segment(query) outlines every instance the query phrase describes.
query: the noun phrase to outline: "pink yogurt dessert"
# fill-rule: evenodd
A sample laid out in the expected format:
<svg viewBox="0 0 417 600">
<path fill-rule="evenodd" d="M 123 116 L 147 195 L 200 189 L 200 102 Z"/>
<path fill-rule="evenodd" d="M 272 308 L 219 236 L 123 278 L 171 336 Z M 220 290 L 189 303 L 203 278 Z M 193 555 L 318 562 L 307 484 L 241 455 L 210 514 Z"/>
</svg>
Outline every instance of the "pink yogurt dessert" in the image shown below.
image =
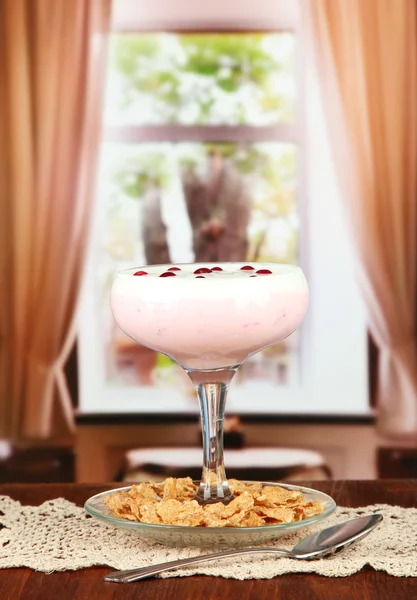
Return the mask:
<svg viewBox="0 0 417 600">
<path fill-rule="evenodd" d="M 140 344 L 168 355 L 186 369 L 199 370 L 208 370 L 241 364 L 249 356 L 285 338 L 298 328 L 304 317 L 308 306 L 308 285 L 302 270 L 295 266 L 266 263 L 209 263 L 147 266 L 119 272 L 113 284 L 111 295 L 111 305 L 114 316 L 122 330 Z"/>
</svg>

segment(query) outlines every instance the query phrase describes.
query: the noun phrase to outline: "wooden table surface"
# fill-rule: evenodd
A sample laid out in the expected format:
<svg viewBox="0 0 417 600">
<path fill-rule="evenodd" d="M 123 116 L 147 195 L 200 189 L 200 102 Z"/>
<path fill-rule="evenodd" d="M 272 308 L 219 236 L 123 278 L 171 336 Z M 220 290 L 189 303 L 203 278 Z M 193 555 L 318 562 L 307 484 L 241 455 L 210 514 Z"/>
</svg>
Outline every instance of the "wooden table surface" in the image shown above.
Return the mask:
<svg viewBox="0 0 417 600">
<path fill-rule="evenodd" d="M 0 600 L 131 600 L 136 599 L 155 600 L 275 600 L 417 600 L 417 578 L 398 578 L 367 568 L 352 576 L 344 578 L 330 578 L 309 574 L 289 574 L 270 580 L 252 580 L 240 581 L 200 576 L 165 579 L 151 579 L 128 584 L 103 583 L 103 576 L 111 570 L 107 567 L 95 567 L 77 571 L 47 574 L 39 573 L 26 568 L 0 570 Z M 339 505 L 356 507 L 376 503 L 384 503 L 406 507 L 417 506 L 417 480 L 402 480 L 311 482 L 303 482 L 303 484 L 323 491 L 331 495 Z M 0 494 L 8 495 L 24 504 L 39 504 L 46 500 L 61 496 L 80 505 L 91 495 L 120 484 L 97 485 L 79 484 L 2 484 L 0 488 Z"/>
</svg>

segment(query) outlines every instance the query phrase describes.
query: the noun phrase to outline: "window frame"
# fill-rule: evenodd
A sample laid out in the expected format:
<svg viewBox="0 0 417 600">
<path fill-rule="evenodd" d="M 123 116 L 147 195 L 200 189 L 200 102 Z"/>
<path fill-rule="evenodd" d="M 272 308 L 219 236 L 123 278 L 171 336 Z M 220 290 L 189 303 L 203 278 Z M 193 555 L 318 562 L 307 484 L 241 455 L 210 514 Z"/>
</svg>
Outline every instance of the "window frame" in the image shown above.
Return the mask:
<svg viewBox="0 0 417 600">
<path fill-rule="evenodd" d="M 158 142 L 243 143 L 271 142 L 292 143 L 297 146 L 297 202 L 300 230 L 304 232 L 299 241 L 299 262 L 308 280 L 309 273 L 307 257 L 308 239 L 307 167 L 305 145 L 306 136 L 305 73 L 305 62 L 303 58 L 303 39 L 304 25 L 301 15 L 301 8 L 298 0 L 289 3 L 285 0 L 257 0 L 255 7 L 252 0 L 242 0 L 239 7 L 245 18 L 224 17 L 225 8 L 223 0 L 211 0 L 210 9 L 190 0 L 176 0 L 175 7 L 171 0 L 114 0 L 111 34 L 166 33 L 188 34 L 226 33 L 294 33 L 297 41 L 295 72 L 297 92 L 294 123 L 262 126 L 250 125 L 176 125 L 171 124 L 111 126 L 104 124 L 102 143 L 117 143 L 134 144 Z M 222 14 L 222 19 L 217 19 L 217 14 Z"/>
<path fill-rule="evenodd" d="M 298 15 L 277 12 L 274 19 L 253 18 L 249 21 L 233 22 L 214 20 L 203 23 L 182 23 L 175 20 L 154 18 L 144 19 L 140 16 L 135 20 L 129 12 L 132 8 L 128 0 L 117 0 L 128 11 L 123 14 L 121 10 L 113 22 L 112 33 L 221 33 L 294 33 L 297 39 L 296 62 L 296 83 L 297 87 L 295 123 L 263 126 L 247 125 L 220 126 L 216 125 L 179 125 L 167 124 L 143 126 L 139 125 L 104 126 L 102 144 L 115 143 L 135 144 L 158 142 L 223 142 L 234 143 L 267 141 L 293 143 L 297 146 L 297 203 L 301 235 L 299 239 L 299 262 L 310 282 L 310 261 L 309 252 L 310 240 L 308 188 L 306 88 L 306 62 L 303 56 L 303 24 Z M 312 336 L 318 335 L 312 318 L 307 318 L 302 327 L 301 345 L 299 350 L 300 368 L 303 378 L 309 370 L 311 374 L 301 382 L 296 396 L 284 385 L 282 389 L 276 387 L 276 395 L 284 400 L 276 411 L 243 411 L 229 401 L 229 410 L 237 413 L 246 419 L 271 417 L 279 419 L 280 415 L 295 414 L 299 416 L 329 414 L 329 409 L 324 412 L 313 405 L 312 410 L 298 409 L 297 404 L 310 385 L 317 387 L 316 374 L 311 372 Z M 82 399 L 97 395 L 99 388 L 99 376 L 95 374 L 95 382 L 86 380 L 89 375 L 82 377 L 83 362 L 91 360 L 91 341 L 87 329 L 87 314 L 94 315 L 94 295 L 88 283 L 83 288 L 80 334 L 80 409 L 85 410 Z M 90 259 L 86 271 L 85 281 L 94 276 L 93 261 L 95 236 L 93 231 L 90 242 Z M 126 397 L 125 413 L 131 412 L 138 392 L 135 388 L 123 392 Z M 336 409 L 333 414 L 364 414 L 353 405 L 352 412 Z M 99 412 L 98 402 L 91 402 L 87 411 Z M 170 417 L 170 411 L 154 415 L 161 421 Z M 103 412 L 119 412 L 116 402 L 113 410 L 104 407 Z M 173 408 L 172 414 L 187 416 L 182 408 L 179 412 Z M 316 388 L 310 395 L 317 398 L 320 392 Z M 187 413 L 198 414 L 197 406 Z M 260 0 L 261 6 L 268 4 L 268 0 Z M 251 393 L 260 394 L 254 388 Z M 140 411 L 144 415 L 154 414 Z M 278 6 L 284 6 L 278 1 Z"/>
</svg>

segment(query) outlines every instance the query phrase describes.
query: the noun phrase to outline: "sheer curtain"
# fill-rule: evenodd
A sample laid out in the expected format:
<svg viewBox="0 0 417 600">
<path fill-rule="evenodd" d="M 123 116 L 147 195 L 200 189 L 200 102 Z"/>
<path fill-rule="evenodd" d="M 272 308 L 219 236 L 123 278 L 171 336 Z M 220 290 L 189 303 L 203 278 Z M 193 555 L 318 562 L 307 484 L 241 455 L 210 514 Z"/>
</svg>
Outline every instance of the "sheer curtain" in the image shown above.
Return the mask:
<svg viewBox="0 0 417 600">
<path fill-rule="evenodd" d="M 371 2 L 364 0 L 305 0 L 304 4 L 310 53 L 314 55 L 319 74 L 332 151 L 358 257 L 358 275 L 367 309 L 370 330 L 380 350 L 380 361 L 378 381 L 378 420 L 380 433 L 391 436 L 415 436 L 417 432 L 417 359 L 415 329 L 417 249 L 417 5 L 409 0 L 380 0 Z"/>
<path fill-rule="evenodd" d="M 52 433 L 52 415 L 56 398 L 69 430 L 73 424 L 72 408 L 63 369 L 75 337 L 74 317 L 93 193 L 95 164 L 100 132 L 102 93 L 106 54 L 106 40 L 110 17 L 110 0 L 3 0 L 0 9 L 0 152 L 0 251 L 0 328 L 0 375 L 2 382 L 0 401 L 0 434 L 9 437 L 46 437 Z"/>
</svg>

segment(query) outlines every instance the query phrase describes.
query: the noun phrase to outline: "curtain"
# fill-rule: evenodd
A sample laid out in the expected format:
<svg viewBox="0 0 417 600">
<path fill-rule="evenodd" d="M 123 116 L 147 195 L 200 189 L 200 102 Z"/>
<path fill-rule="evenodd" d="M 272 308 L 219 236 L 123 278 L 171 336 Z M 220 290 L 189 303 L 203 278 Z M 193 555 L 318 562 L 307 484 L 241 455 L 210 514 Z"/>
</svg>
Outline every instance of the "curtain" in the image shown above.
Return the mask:
<svg viewBox="0 0 417 600">
<path fill-rule="evenodd" d="M 416 246 L 417 168 L 417 12 L 415 0 L 306 0 L 304 4 L 310 51 L 316 62 L 334 159 L 358 256 L 358 275 L 367 308 L 370 331 L 380 350 L 377 397 L 379 432 L 390 437 L 416 436 L 417 430 L 417 358 L 415 329 L 417 258 Z"/>
<path fill-rule="evenodd" d="M 0 435 L 10 437 L 49 437 L 52 433 L 52 415 L 57 405 L 69 430 L 73 427 L 72 405 L 64 373 L 64 366 L 75 339 L 75 312 L 82 271 L 94 187 L 96 158 L 100 135 L 101 112 L 106 56 L 106 41 L 110 18 L 110 0 L 0 0 L 0 253 L 0 393 Z"/>
</svg>

